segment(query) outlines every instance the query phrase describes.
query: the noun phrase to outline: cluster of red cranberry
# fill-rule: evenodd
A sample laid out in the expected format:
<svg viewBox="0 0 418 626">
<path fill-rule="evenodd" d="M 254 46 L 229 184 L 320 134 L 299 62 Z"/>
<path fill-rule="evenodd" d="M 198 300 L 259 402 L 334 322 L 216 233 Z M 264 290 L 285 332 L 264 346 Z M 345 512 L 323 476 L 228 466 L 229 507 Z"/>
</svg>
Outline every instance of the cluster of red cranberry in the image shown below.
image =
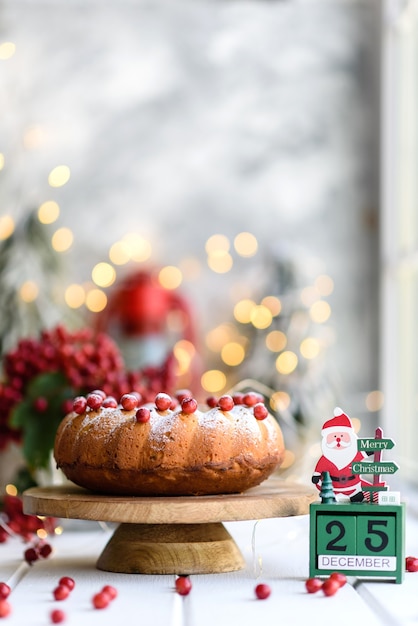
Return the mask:
<svg viewBox="0 0 418 626">
<path fill-rule="evenodd" d="M 314 577 L 308 578 L 305 583 L 305 586 L 308 593 L 315 593 L 321 589 L 325 596 L 332 596 L 336 594 L 339 589 L 345 585 L 347 581 L 347 577 L 342 573 L 338 572 L 334 572 L 324 581 L 318 578 Z"/>
<path fill-rule="evenodd" d="M 84 396 L 78 396 L 73 400 L 72 410 L 80 415 L 88 411 L 94 411 L 102 408 L 116 408 L 120 406 L 123 410 L 130 411 L 136 410 L 136 421 L 144 423 L 149 421 L 151 413 L 148 407 L 139 405 L 145 401 L 142 394 L 136 391 L 131 391 L 122 395 L 118 402 L 115 397 L 106 395 L 104 390 L 98 389 Z M 232 396 L 227 394 L 223 395 L 219 398 L 211 397 L 207 399 L 207 405 L 211 408 L 219 407 L 223 411 L 229 411 L 238 404 L 253 408 L 254 417 L 258 420 L 263 420 L 269 415 L 261 395 L 254 392 L 247 393 Z M 179 390 L 173 397 L 165 392 L 158 392 L 154 399 L 155 406 L 158 411 L 173 410 L 180 405 L 182 414 L 194 414 L 198 408 L 198 403 L 189 390 Z"/>
<path fill-rule="evenodd" d="M 56 520 L 50 517 L 41 519 L 36 516 L 27 515 L 23 513 L 23 505 L 20 497 L 6 494 L 3 501 L 3 514 L 4 526 L 0 526 L 0 543 L 5 543 L 11 535 L 18 535 L 26 541 L 32 540 L 38 530 L 43 530 L 48 534 L 52 533 L 56 525 Z"/>
<path fill-rule="evenodd" d="M 0 449 L 4 448 L 10 440 L 20 441 L 21 432 L 10 427 L 9 421 L 13 408 L 24 400 L 29 384 L 42 373 L 60 373 L 69 388 L 82 393 L 98 387 L 107 395 L 114 395 L 118 397 L 132 389 L 139 389 L 145 401 L 150 401 L 159 389 L 173 390 L 175 378 L 175 359 L 171 353 L 160 367 L 151 366 L 137 371 L 127 371 L 121 354 L 115 342 L 106 333 L 97 333 L 88 327 L 71 333 L 61 325 L 52 329 L 43 331 L 39 338 L 25 338 L 20 340 L 15 348 L 4 356 L 3 361 L 4 382 L 0 383 Z M 32 402 L 35 412 L 44 413 L 48 410 L 48 398 L 39 396 Z M 71 410 L 72 400 L 63 398 L 63 416 Z"/>
</svg>

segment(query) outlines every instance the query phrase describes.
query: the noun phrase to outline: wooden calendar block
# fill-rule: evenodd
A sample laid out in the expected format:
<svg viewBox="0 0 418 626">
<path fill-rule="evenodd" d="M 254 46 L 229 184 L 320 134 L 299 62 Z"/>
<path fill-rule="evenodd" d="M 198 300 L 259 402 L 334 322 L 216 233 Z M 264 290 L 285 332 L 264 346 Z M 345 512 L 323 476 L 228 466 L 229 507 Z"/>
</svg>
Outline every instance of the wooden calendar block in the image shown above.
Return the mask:
<svg viewBox="0 0 418 626">
<path fill-rule="evenodd" d="M 310 505 L 310 576 L 326 577 L 335 571 L 362 578 L 370 578 L 391 579 L 398 583 L 403 582 L 405 567 L 405 552 L 404 545 L 405 515 L 404 504 L 389 505 L 341 503 L 329 504 L 315 503 Z"/>
</svg>

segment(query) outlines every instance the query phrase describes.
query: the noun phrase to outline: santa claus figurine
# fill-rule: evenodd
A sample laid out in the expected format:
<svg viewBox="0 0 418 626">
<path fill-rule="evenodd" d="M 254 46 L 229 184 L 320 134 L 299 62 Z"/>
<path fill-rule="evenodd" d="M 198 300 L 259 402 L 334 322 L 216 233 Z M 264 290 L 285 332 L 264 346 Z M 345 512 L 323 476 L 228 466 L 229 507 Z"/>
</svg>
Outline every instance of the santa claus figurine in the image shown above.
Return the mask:
<svg viewBox="0 0 418 626">
<path fill-rule="evenodd" d="M 352 473 L 352 464 L 364 460 L 368 455 L 364 452 L 358 451 L 357 444 L 357 437 L 350 419 L 338 406 L 334 411 L 334 417 L 324 423 L 321 431 L 322 437 L 321 448 L 323 453 L 317 463 L 312 477 L 312 481 L 320 491 L 322 472 L 329 472 L 337 501 L 348 500 L 354 502 L 360 502 L 364 500 L 364 494 L 361 487 L 368 483 L 359 476 Z"/>
</svg>

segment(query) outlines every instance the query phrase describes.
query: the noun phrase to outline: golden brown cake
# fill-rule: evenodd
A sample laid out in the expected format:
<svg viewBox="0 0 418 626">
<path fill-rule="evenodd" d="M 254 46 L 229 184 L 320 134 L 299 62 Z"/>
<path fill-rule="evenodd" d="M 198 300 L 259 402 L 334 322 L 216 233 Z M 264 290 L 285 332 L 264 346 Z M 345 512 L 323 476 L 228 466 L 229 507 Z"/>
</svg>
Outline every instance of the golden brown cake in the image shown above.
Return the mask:
<svg viewBox="0 0 418 626">
<path fill-rule="evenodd" d="M 74 399 L 74 410 L 63 419 L 57 431 L 54 453 L 57 464 L 69 480 L 85 488 L 101 493 L 132 495 L 188 495 L 221 494 L 242 492 L 264 481 L 282 462 L 284 451 L 282 432 L 277 422 L 257 396 L 251 392 L 235 399 L 226 395 L 213 402 L 206 412 L 198 409 L 196 401 L 186 393 L 179 394 L 179 402 L 164 393 L 157 394 L 154 404 L 141 405 L 136 394 L 125 394 L 118 404 L 112 399 L 98 398 L 101 392 L 94 392 L 85 398 L 81 397 Z"/>
</svg>

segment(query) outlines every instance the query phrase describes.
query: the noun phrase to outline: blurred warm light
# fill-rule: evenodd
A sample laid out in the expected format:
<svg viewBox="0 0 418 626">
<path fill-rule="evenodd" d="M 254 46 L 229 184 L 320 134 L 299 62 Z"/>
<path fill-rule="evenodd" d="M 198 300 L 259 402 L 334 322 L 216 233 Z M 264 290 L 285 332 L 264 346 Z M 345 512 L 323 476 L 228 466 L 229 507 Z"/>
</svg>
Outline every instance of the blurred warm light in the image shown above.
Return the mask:
<svg viewBox="0 0 418 626">
<path fill-rule="evenodd" d="M 235 327 L 230 324 L 223 324 L 216 327 L 207 333 L 205 340 L 207 347 L 214 352 L 220 352 L 225 344 L 230 341 L 232 337 L 236 336 L 236 331 Z"/>
<path fill-rule="evenodd" d="M 229 253 L 221 250 L 217 250 L 209 254 L 207 260 L 208 267 L 213 271 L 217 273 L 226 273 L 232 269 L 233 263 L 233 259 Z"/>
<path fill-rule="evenodd" d="M 5 240 L 13 234 L 15 228 L 15 224 L 13 218 L 9 215 L 5 215 L 0 217 L 0 240 Z"/>
<path fill-rule="evenodd" d="M 48 533 L 45 529 L 41 528 L 36 531 L 37 537 L 40 539 L 45 539 L 48 537 Z"/>
<path fill-rule="evenodd" d="M 53 235 L 51 240 L 53 249 L 59 252 L 63 252 L 69 249 L 73 242 L 73 232 L 68 228 L 64 227 L 58 229 Z"/>
<path fill-rule="evenodd" d="M 245 257 L 250 257 L 254 256 L 257 252 L 258 248 L 258 243 L 256 237 L 252 234 L 248 232 L 241 232 L 235 237 L 234 242 L 234 246 L 236 251 L 240 256 Z"/>
<path fill-rule="evenodd" d="M 105 293 L 99 289 L 91 289 L 86 296 L 86 307 L 92 312 L 99 312 L 105 309 L 107 304 L 107 297 Z"/>
<path fill-rule="evenodd" d="M 111 247 L 109 251 L 109 257 L 112 263 L 116 265 L 123 265 L 128 263 L 131 259 L 131 252 L 130 247 L 128 243 L 124 241 L 116 241 Z"/>
<path fill-rule="evenodd" d="M 267 347 L 270 351 L 275 352 L 280 352 L 286 347 L 287 343 L 287 338 L 285 334 L 281 331 L 277 330 L 273 330 L 266 335 L 265 342 Z"/>
<path fill-rule="evenodd" d="M 60 209 L 58 204 L 54 201 L 46 201 L 39 206 L 38 213 L 38 217 L 39 221 L 43 224 L 50 224 L 54 222 L 58 219 L 60 213 Z"/>
<path fill-rule="evenodd" d="M 181 375 L 187 372 L 190 368 L 191 362 L 195 354 L 196 350 L 194 345 L 190 342 L 186 340 L 180 340 L 174 345 L 173 350 L 174 355 L 178 362 L 178 366 L 179 374 Z"/>
<path fill-rule="evenodd" d="M 306 307 L 310 307 L 312 304 L 318 301 L 320 297 L 317 289 L 313 286 L 309 286 L 302 289 L 300 296 L 302 302 Z"/>
<path fill-rule="evenodd" d="M 172 290 L 178 288 L 182 282 L 183 278 L 182 274 L 179 268 L 174 266 L 166 266 L 159 271 L 158 279 L 162 287 L 166 289 Z"/>
<path fill-rule="evenodd" d="M 367 394 L 365 402 L 366 406 L 369 411 L 375 412 L 381 410 L 384 404 L 384 393 L 378 390 L 374 390 Z"/>
<path fill-rule="evenodd" d="M 334 280 L 329 276 L 324 274 L 318 276 L 315 281 L 315 285 L 322 297 L 323 296 L 330 296 L 334 289 Z"/>
<path fill-rule="evenodd" d="M 286 375 L 292 373 L 296 368 L 298 364 L 298 360 L 297 356 L 294 352 L 290 351 L 284 351 L 277 357 L 276 362 L 276 368 L 279 373 Z"/>
<path fill-rule="evenodd" d="M 224 345 L 221 351 L 221 358 L 224 363 L 229 366 L 237 366 L 241 364 L 245 357 L 245 352 L 244 347 L 240 344 L 236 342 L 231 342 Z"/>
<path fill-rule="evenodd" d="M 310 311 L 310 316 L 313 321 L 317 323 L 322 323 L 326 322 L 329 318 L 331 314 L 331 306 L 326 302 L 321 300 L 316 302 L 311 306 Z"/>
<path fill-rule="evenodd" d="M 361 429 L 361 420 L 358 418 L 349 416 L 352 423 L 355 433 L 359 433 Z"/>
<path fill-rule="evenodd" d="M 272 321 L 272 315 L 270 310 L 266 306 L 262 305 L 258 305 L 252 308 L 251 315 L 251 322 L 255 328 L 259 329 L 263 329 L 267 328 L 271 325 Z"/>
<path fill-rule="evenodd" d="M 18 494 L 18 490 L 15 485 L 11 484 L 7 484 L 5 487 L 5 491 L 7 495 L 12 496 L 17 496 Z"/>
<path fill-rule="evenodd" d="M 3 42 L 0 46 L 0 60 L 7 60 L 12 57 L 15 53 L 16 49 L 16 45 L 12 42 Z"/>
<path fill-rule="evenodd" d="M 275 296 L 266 296 L 261 302 L 261 304 L 269 309 L 273 317 L 274 317 L 280 314 L 282 307 L 282 305 L 280 299 Z"/>
<path fill-rule="evenodd" d="M 116 273 L 114 267 L 108 263 L 104 262 L 98 262 L 94 267 L 91 274 L 93 282 L 100 287 L 109 287 L 115 282 L 116 278 Z"/>
<path fill-rule="evenodd" d="M 5 162 L 5 158 L 3 153 L 0 153 L 0 171 L 4 168 Z"/>
<path fill-rule="evenodd" d="M 230 249 L 230 242 L 228 238 L 224 235 L 219 234 L 215 234 L 207 240 L 205 245 L 205 249 L 208 255 L 218 252 L 222 252 L 227 253 Z"/>
<path fill-rule="evenodd" d="M 69 285 L 65 291 L 64 298 L 67 305 L 71 308 L 76 309 L 81 307 L 85 302 L 85 292 L 84 288 L 80 285 L 76 284 L 71 284 L 73 285 Z"/>
<path fill-rule="evenodd" d="M 308 337 L 301 341 L 300 347 L 300 351 L 302 355 L 305 359 L 314 359 L 319 354 L 320 350 L 320 345 L 319 341 L 315 338 L 311 337 Z"/>
<path fill-rule="evenodd" d="M 291 400 L 290 396 L 287 392 L 283 391 L 278 391 L 273 393 L 270 399 L 270 405 L 273 411 L 283 411 L 289 408 Z"/>
<path fill-rule="evenodd" d="M 39 289 L 37 284 L 33 281 L 28 280 L 23 283 L 20 288 L 19 293 L 21 300 L 28 303 L 35 301 L 39 294 Z"/>
<path fill-rule="evenodd" d="M 123 238 L 123 242 L 128 245 L 129 249 L 129 253 L 132 260 L 136 262 L 141 263 L 147 260 L 151 257 L 152 251 L 152 247 L 149 241 L 142 236 L 137 233 L 127 233 Z"/>
<path fill-rule="evenodd" d="M 54 168 L 50 173 L 48 177 L 48 182 L 51 187 L 60 187 L 66 184 L 70 178 L 70 168 L 65 165 L 61 165 Z"/>
<path fill-rule="evenodd" d="M 280 466 L 281 471 L 290 467 L 294 464 L 296 458 L 294 453 L 290 450 L 286 449 L 285 451 L 283 460 Z"/>
<path fill-rule="evenodd" d="M 251 322 L 251 317 L 253 309 L 257 306 L 254 301 L 250 299 L 243 299 L 236 304 L 233 311 L 235 319 L 242 324 L 246 324 Z"/>
<path fill-rule="evenodd" d="M 42 143 L 44 136 L 41 126 L 32 126 L 26 130 L 23 137 L 23 143 L 24 147 L 28 150 L 32 150 L 38 148 Z"/>
<path fill-rule="evenodd" d="M 58 536 L 62 534 L 63 532 L 63 527 L 61 526 L 56 526 L 54 530 L 54 534 Z"/>
<path fill-rule="evenodd" d="M 222 371 L 218 370 L 209 370 L 204 373 L 201 378 L 201 384 L 203 389 L 210 393 L 215 393 L 219 392 L 225 388 L 226 382 L 226 376 Z"/>
</svg>

